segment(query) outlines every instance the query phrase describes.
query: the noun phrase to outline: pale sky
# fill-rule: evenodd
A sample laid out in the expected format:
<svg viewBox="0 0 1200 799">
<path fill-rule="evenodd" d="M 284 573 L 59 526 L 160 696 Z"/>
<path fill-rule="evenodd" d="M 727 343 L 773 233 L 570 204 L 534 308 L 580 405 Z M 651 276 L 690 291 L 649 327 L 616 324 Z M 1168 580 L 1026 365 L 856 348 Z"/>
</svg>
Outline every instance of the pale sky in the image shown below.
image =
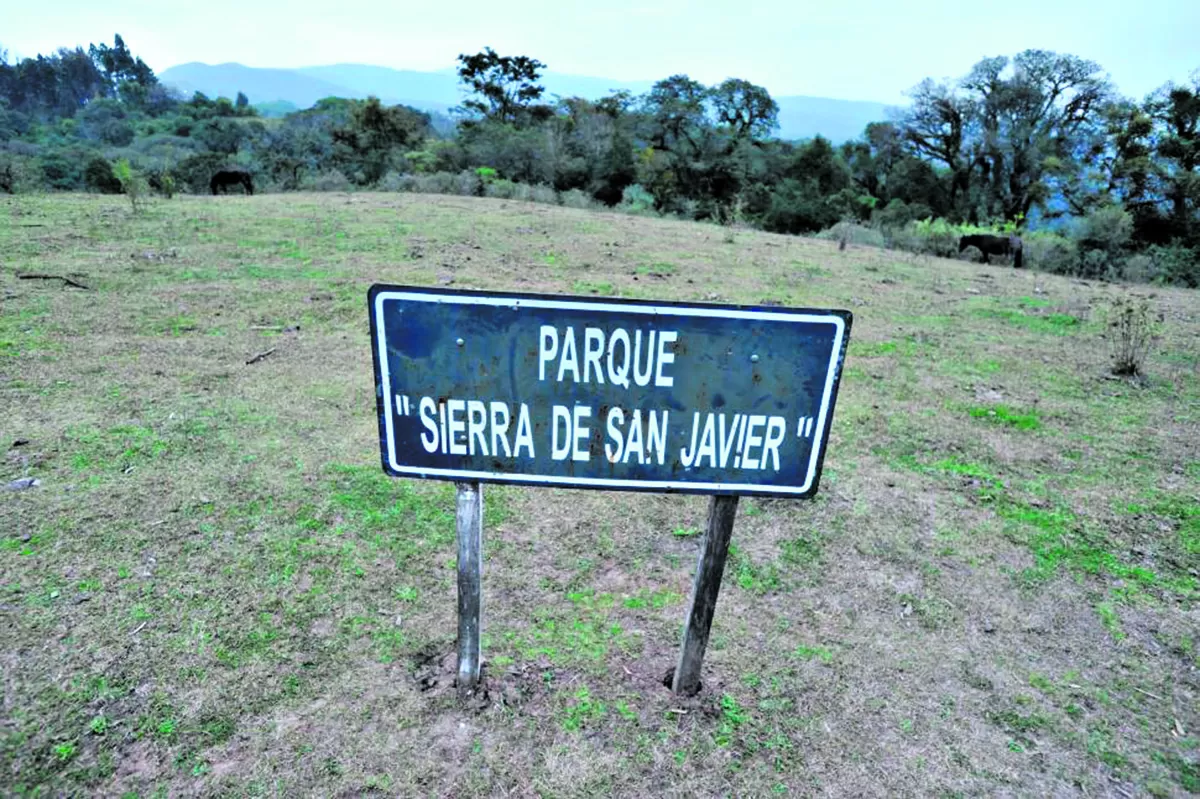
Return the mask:
<svg viewBox="0 0 1200 799">
<path fill-rule="evenodd" d="M 0 43 L 15 58 L 111 38 L 115 31 L 157 72 L 183 62 L 238 62 L 255 67 L 294 67 L 350 62 L 429 71 L 452 66 L 457 55 L 491 46 L 502 54 L 533 56 L 557 72 L 625 80 L 656 80 L 681 71 L 706 84 L 737 76 L 758 83 L 777 96 L 796 94 L 895 103 L 904 101 L 903 92 L 925 77 L 960 77 L 980 58 L 1038 48 L 1074 54 L 1100 62 L 1124 94 L 1140 97 L 1168 80 L 1183 81 L 1200 63 L 1200 0 L 928 0 L 917 5 L 884 0 L 815 3 L 810 0 L 687 3 L 682 0 L 595 0 L 591 2 L 466 0 L 406 2 L 394 0 L 164 2 L 160 0 L 52 0 L 50 4 L 5 3 Z"/>
</svg>

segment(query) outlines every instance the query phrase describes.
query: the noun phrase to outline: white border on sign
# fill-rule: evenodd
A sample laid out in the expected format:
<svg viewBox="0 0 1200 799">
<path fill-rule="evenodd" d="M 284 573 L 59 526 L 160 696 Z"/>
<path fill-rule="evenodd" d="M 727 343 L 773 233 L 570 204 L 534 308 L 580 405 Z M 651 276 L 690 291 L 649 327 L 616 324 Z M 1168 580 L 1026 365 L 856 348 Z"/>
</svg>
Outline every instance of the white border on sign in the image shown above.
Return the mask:
<svg viewBox="0 0 1200 799">
<path fill-rule="evenodd" d="M 628 305 L 600 302 L 493 297 L 397 291 L 381 291 L 375 297 L 375 309 L 378 353 L 381 372 L 389 465 L 397 473 L 462 480 L 496 480 L 542 485 L 557 485 L 674 490 L 699 489 L 709 491 L 734 493 L 739 490 L 785 494 L 803 494 L 811 487 L 822 447 L 837 365 L 845 330 L 845 321 L 839 316 L 796 313 L 632 304 Z M 392 395 L 385 339 L 383 304 L 387 300 L 453 304 L 583 310 L 654 316 L 710 317 L 824 324 L 832 324 L 836 330 L 819 411 L 806 479 L 802 486 L 779 486 L 750 483 L 717 483 L 590 478 L 402 466 L 397 462 L 393 425 Z"/>
</svg>

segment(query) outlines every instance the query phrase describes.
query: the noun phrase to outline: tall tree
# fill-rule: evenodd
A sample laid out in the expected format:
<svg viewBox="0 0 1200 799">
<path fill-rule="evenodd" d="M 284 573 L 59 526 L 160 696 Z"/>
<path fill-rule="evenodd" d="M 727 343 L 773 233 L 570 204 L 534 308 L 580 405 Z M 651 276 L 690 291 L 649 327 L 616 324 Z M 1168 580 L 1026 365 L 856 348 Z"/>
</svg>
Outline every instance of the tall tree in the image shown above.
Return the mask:
<svg viewBox="0 0 1200 799">
<path fill-rule="evenodd" d="M 950 83 L 926 79 L 909 93 L 912 100 L 910 108 L 901 118 L 898 124 L 904 138 L 914 154 L 940 165 L 947 170 L 949 178 L 949 207 L 960 218 L 966 215 L 971 173 L 971 161 L 967 149 L 969 128 L 973 120 L 974 106 Z"/>
<path fill-rule="evenodd" d="M 1049 196 L 1047 181 L 1051 170 L 1069 171 L 1083 154 L 1089 126 L 1096 123 L 1113 90 L 1098 64 L 1073 56 L 1041 50 L 1027 50 L 1013 58 L 1011 77 L 1004 74 L 1009 60 L 1003 57 L 982 60 L 962 82 L 974 106 L 979 127 L 973 149 L 976 163 L 987 185 L 986 210 L 990 216 L 1011 220 L 1026 217 L 1034 206 L 1043 204 Z"/>
<path fill-rule="evenodd" d="M 491 121 L 509 123 L 521 122 L 524 114 L 544 94 L 544 89 L 539 83 L 541 70 L 546 67 L 541 61 L 524 56 L 500 56 L 490 47 L 473 55 L 459 54 L 458 79 L 475 95 L 462 103 L 464 108 Z"/>
<path fill-rule="evenodd" d="M 1192 246 L 1200 246 L 1200 69 L 1190 75 L 1190 82 L 1182 84 L 1169 83 L 1155 92 L 1146 104 L 1146 110 L 1154 123 L 1155 154 L 1158 158 L 1160 190 L 1165 202 L 1171 237 L 1181 239 Z"/>
<path fill-rule="evenodd" d="M 778 106 L 766 89 L 745 80 L 730 78 L 713 88 L 710 93 L 716 112 L 717 119 L 732 129 L 735 139 L 754 138 L 764 138 L 778 127 Z"/>
<path fill-rule="evenodd" d="M 677 74 L 657 82 L 642 100 L 642 110 L 650 124 L 649 139 L 655 148 L 676 153 L 686 150 L 691 154 L 697 154 L 701 147 L 701 132 L 710 125 L 706 113 L 705 102 L 708 98 L 708 91 L 703 85 L 683 74 Z"/>
</svg>

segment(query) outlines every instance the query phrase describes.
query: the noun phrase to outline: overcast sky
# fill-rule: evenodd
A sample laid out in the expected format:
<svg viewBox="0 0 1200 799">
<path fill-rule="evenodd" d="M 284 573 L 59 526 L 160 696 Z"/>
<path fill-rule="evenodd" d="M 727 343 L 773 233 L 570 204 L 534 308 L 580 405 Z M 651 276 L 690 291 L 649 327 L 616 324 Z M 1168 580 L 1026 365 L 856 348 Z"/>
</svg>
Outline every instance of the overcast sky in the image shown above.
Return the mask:
<svg viewBox="0 0 1200 799">
<path fill-rule="evenodd" d="M 115 31 L 157 72 L 182 62 L 237 62 L 256 67 L 290 67 L 349 62 L 428 70 L 450 67 L 458 54 L 491 46 L 501 53 L 535 56 L 554 71 L 622 80 L 655 80 L 680 71 L 708 84 L 737 76 L 765 86 L 775 95 L 797 94 L 895 103 L 903 101 L 903 92 L 925 77 L 960 76 L 982 57 L 1039 48 L 1071 53 L 1099 61 L 1124 93 L 1139 97 L 1170 79 L 1183 81 L 1200 63 L 1200 0 L 1009 0 L 997 2 L 862 0 L 836 3 L 789 0 L 685 2 L 681 0 L 595 0 L 591 2 L 466 0 L 442 2 L 263 0 L 208 0 L 202 3 L 170 3 L 159 0 L 54 0 L 49 4 L 8 3 L 0 27 L 0 47 L 9 49 L 10 59 L 111 38 Z"/>
</svg>

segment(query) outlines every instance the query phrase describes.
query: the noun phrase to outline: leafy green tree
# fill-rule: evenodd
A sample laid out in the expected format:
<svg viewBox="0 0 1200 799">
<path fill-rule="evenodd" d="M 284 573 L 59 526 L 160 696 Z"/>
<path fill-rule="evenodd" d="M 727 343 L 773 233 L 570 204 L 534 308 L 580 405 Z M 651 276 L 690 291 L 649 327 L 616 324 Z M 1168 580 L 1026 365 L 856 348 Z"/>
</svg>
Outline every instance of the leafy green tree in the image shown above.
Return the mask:
<svg viewBox="0 0 1200 799">
<path fill-rule="evenodd" d="M 731 128 L 736 139 L 755 138 L 764 138 L 778 127 L 778 106 L 766 89 L 745 80 L 730 78 L 713 88 L 710 93 L 718 120 Z"/>
<path fill-rule="evenodd" d="M 683 74 L 677 74 L 657 82 L 642 100 L 641 109 L 648 124 L 647 137 L 654 149 L 689 155 L 697 154 L 701 148 L 701 140 L 705 131 L 710 125 L 706 112 L 705 103 L 708 98 L 708 91 L 703 85 Z"/>
<path fill-rule="evenodd" d="M 539 83 L 541 70 L 546 67 L 541 61 L 524 56 L 500 56 L 491 47 L 473 55 L 461 54 L 457 57 L 460 64 L 457 74 L 460 80 L 474 95 L 463 102 L 463 109 L 494 122 L 519 124 L 524 122 L 533 105 L 541 98 L 545 90 Z"/>
<path fill-rule="evenodd" d="M 374 185 L 391 169 L 402 167 L 406 163 L 402 155 L 418 146 L 430 132 L 428 115 L 406 106 L 384 106 L 377 97 L 371 97 L 365 101 L 354 101 L 349 107 L 349 117 L 343 124 L 333 128 L 331 134 L 335 149 L 335 157 L 343 162 L 343 173 L 352 180 L 362 185 Z"/>
<path fill-rule="evenodd" d="M 1190 82 L 1182 84 L 1168 83 L 1155 92 L 1146 103 L 1146 111 L 1154 123 L 1155 154 L 1158 162 L 1157 179 L 1165 207 L 1164 215 L 1169 221 L 1169 237 L 1182 240 L 1188 246 L 1200 246 L 1200 69 L 1190 75 Z"/>
</svg>

